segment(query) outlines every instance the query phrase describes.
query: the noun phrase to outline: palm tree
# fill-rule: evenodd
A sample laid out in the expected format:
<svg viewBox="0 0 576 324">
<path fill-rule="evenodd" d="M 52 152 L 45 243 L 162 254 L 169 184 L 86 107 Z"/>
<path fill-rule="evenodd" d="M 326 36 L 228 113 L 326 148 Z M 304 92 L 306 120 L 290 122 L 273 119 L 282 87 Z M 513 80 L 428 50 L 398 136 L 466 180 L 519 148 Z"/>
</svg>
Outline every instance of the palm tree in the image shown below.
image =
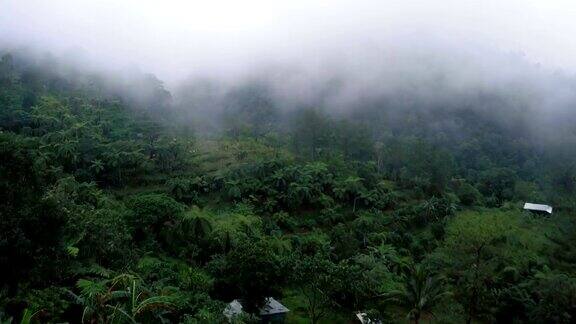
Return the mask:
<svg viewBox="0 0 576 324">
<path fill-rule="evenodd" d="M 119 152 L 113 147 L 109 147 L 107 151 L 104 154 L 105 164 L 111 172 L 111 173 L 115 173 L 115 177 L 113 180 L 118 185 L 122 184 L 122 168 L 121 164 L 122 158 Z"/>
<path fill-rule="evenodd" d="M 241 197 L 242 193 L 242 192 L 239 181 L 237 180 L 228 180 L 230 181 L 226 181 L 225 185 L 228 189 L 227 193 L 230 198 L 237 199 Z"/>
<path fill-rule="evenodd" d="M 311 200 L 312 194 L 310 188 L 304 183 L 297 182 L 293 182 L 289 184 L 287 193 L 288 203 L 290 206 L 297 207 Z"/>
<path fill-rule="evenodd" d="M 100 280 L 96 281 L 84 279 L 79 279 L 76 285 L 79 290 L 80 288 L 80 295 L 77 295 L 70 291 L 69 292 L 72 296 L 75 303 L 83 306 L 83 309 L 81 323 L 97 323 L 106 322 L 107 317 L 106 312 L 106 304 L 110 298 L 110 292 L 106 287 L 108 280 Z"/>
<path fill-rule="evenodd" d="M 434 196 L 426 201 L 422 204 L 422 207 L 426 220 L 437 221 L 446 216 L 449 216 L 454 214 L 456 210 L 456 206 L 452 203 L 446 199 L 439 199 Z"/>
<path fill-rule="evenodd" d="M 186 194 L 188 193 L 189 189 L 189 183 L 184 179 L 173 179 L 168 182 L 169 189 L 168 190 L 172 196 L 176 198 L 177 200 L 182 201 Z"/>
<path fill-rule="evenodd" d="M 298 196 L 299 196 L 300 201 L 305 202 L 306 202 L 310 201 L 312 197 L 312 193 L 310 187 L 305 184 L 298 184 L 295 188 L 296 191 Z"/>
<path fill-rule="evenodd" d="M 382 262 L 388 267 L 388 269 L 394 273 L 399 274 L 404 273 L 410 269 L 410 262 L 409 257 L 400 255 L 394 246 L 387 244 L 382 243 L 379 247 L 369 247 L 371 254 L 378 258 Z"/>
<path fill-rule="evenodd" d="M 130 274 L 121 274 L 111 279 L 94 280 L 80 279 L 76 285 L 80 290 L 80 296 L 70 292 L 76 303 L 83 306 L 81 323 L 102 323 L 117 322 L 116 319 L 120 316 L 130 323 L 136 323 L 138 318 L 144 316 L 154 310 L 161 309 L 168 309 L 173 307 L 172 298 L 167 295 L 154 295 L 143 285 L 141 280 L 135 276 Z M 155 317 L 160 315 L 153 313 L 151 315 Z"/>
<path fill-rule="evenodd" d="M 275 187 L 279 190 L 285 190 L 287 183 L 283 170 L 277 170 L 272 174 L 271 179 Z"/>
<path fill-rule="evenodd" d="M 66 161 L 70 161 L 72 165 L 73 164 L 77 162 L 79 156 L 77 152 L 77 143 L 79 142 L 72 140 L 66 140 L 62 142 L 55 145 L 56 151 L 58 157 Z"/>
<path fill-rule="evenodd" d="M 191 232 L 197 240 L 198 239 L 203 239 L 207 237 L 210 233 L 212 230 L 212 224 L 210 220 L 206 217 L 204 216 L 197 216 L 192 218 L 191 223 L 191 227 L 192 231 Z"/>
<path fill-rule="evenodd" d="M 353 201 L 353 213 L 355 213 L 357 200 L 361 197 L 365 189 L 362 183 L 363 179 L 359 177 L 355 176 L 350 176 L 343 180 L 339 182 L 333 190 L 335 195 L 338 199 L 345 199 Z"/>
<path fill-rule="evenodd" d="M 431 220 L 435 221 L 439 219 L 440 208 L 439 207 L 439 201 L 434 195 L 433 197 L 425 201 L 422 205 L 423 210 L 427 220 Z"/>
<path fill-rule="evenodd" d="M 27 307 L 23 312 L 21 322 L 20 320 L 20 324 L 28 324 L 32 323 L 34 318 L 35 318 L 40 314 L 42 310 L 39 310 L 35 312 L 30 311 Z"/>
<path fill-rule="evenodd" d="M 420 266 L 412 266 L 406 275 L 403 289 L 389 292 L 384 296 L 389 300 L 408 310 L 407 318 L 418 324 L 422 316 L 428 314 L 433 315 L 432 310 L 435 305 L 443 298 L 450 294 L 445 288 L 442 281 L 439 277 L 431 275 Z"/>
<path fill-rule="evenodd" d="M 166 295 L 159 295 L 155 296 L 140 283 L 142 282 L 132 275 L 124 274 L 113 279 L 113 285 L 119 284 L 125 288 L 114 291 L 114 298 L 126 299 L 123 303 L 119 301 L 115 306 L 107 305 L 108 308 L 113 309 L 112 318 L 114 319 L 117 313 L 122 314 L 130 323 L 137 323 L 137 319 L 156 309 L 165 309 L 173 307 L 172 298 Z M 151 314 L 155 317 L 156 314 Z"/>
<path fill-rule="evenodd" d="M 374 230 L 376 224 L 375 220 L 371 217 L 365 216 L 361 216 L 359 217 L 353 221 L 353 225 L 358 235 L 361 236 L 363 247 L 366 248 L 368 244 L 368 233 L 369 233 Z"/>
<path fill-rule="evenodd" d="M 185 236 L 191 236 L 198 241 L 204 240 L 212 232 L 213 228 L 211 220 L 205 215 L 200 208 L 194 206 L 192 210 L 188 213 L 183 216 L 181 223 L 181 230 Z"/>
<path fill-rule="evenodd" d="M 104 169 L 104 164 L 101 160 L 97 159 L 96 159 L 94 160 L 93 160 L 89 169 L 94 172 L 95 175 L 97 175 L 101 173 Z"/>
</svg>

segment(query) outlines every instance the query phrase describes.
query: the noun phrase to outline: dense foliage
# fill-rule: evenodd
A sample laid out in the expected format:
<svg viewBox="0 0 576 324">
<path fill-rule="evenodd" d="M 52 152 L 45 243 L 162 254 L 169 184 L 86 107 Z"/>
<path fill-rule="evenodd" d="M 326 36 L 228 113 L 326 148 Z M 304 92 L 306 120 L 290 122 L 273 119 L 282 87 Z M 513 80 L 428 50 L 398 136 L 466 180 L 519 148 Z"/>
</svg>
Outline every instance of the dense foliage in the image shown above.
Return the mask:
<svg viewBox="0 0 576 324">
<path fill-rule="evenodd" d="M 96 323 L 144 322 L 215 323 L 226 321 L 221 311 L 232 299 L 241 299 L 247 312 L 257 315 L 266 297 L 273 296 L 291 309 L 287 322 L 344 323 L 353 320 L 357 311 L 384 322 L 493 323 L 571 323 L 576 321 L 576 239 L 573 219 L 576 185 L 576 158 L 569 143 L 576 140 L 574 133 L 555 145 L 544 145 L 521 125 L 522 116 L 504 101 L 483 97 L 456 110 L 421 103 L 410 109 L 387 102 L 365 104 L 346 115 L 331 114 L 328 107 L 282 109 L 278 100 L 258 84 L 240 85 L 222 99 L 223 110 L 210 116 L 219 120 L 222 132 L 193 134 L 186 121 L 195 116 L 184 99 L 175 105 L 159 80 L 149 75 L 140 75 L 130 82 L 110 81 L 98 75 L 60 67 L 53 58 L 35 59 L 7 54 L 0 59 L 0 321 Z M 522 203 L 526 200 L 554 204 L 555 212 L 550 218 L 521 211 Z M 509 109 L 505 123 L 485 105 Z M 237 320 L 251 322 L 255 317 L 248 315 Z"/>
</svg>

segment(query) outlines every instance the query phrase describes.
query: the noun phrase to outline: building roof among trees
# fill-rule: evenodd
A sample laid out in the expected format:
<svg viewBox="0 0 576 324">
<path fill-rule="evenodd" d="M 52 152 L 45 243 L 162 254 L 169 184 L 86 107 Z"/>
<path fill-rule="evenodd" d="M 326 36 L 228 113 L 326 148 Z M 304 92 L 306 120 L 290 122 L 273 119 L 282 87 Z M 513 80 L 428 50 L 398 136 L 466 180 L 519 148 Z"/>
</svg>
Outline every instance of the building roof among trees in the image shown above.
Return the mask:
<svg viewBox="0 0 576 324">
<path fill-rule="evenodd" d="M 269 296 L 266 300 L 266 304 L 260 309 L 260 315 L 270 315 L 289 312 L 289 309 L 283 305 L 273 298 Z"/>
<path fill-rule="evenodd" d="M 538 204 L 529 203 L 525 203 L 524 205 L 524 209 L 526 210 L 535 211 L 548 212 L 546 213 L 552 214 L 553 209 L 552 207 L 548 205 Z"/>
<path fill-rule="evenodd" d="M 272 297 L 268 297 L 264 306 L 260 310 L 260 316 L 273 315 L 277 314 L 286 313 L 290 310 Z M 239 300 L 234 300 L 228 304 L 223 313 L 229 319 L 242 313 L 243 311 L 243 307 Z"/>
<path fill-rule="evenodd" d="M 228 304 L 223 312 L 224 315 L 229 319 L 242 313 L 243 311 L 243 307 L 239 301 L 238 300 L 234 300 Z"/>
</svg>

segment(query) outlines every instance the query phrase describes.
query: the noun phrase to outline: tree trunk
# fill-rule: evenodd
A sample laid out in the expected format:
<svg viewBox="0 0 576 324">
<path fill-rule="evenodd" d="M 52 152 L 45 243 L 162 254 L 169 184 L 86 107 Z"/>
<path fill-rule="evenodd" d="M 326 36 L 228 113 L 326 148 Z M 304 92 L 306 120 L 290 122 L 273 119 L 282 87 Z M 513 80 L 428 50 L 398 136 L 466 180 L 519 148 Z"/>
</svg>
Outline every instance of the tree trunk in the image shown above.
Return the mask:
<svg viewBox="0 0 576 324">
<path fill-rule="evenodd" d="M 414 324 L 419 324 L 420 318 L 420 314 L 416 314 L 414 318 Z"/>
<path fill-rule="evenodd" d="M 475 309 L 478 297 L 478 290 L 476 285 L 479 277 L 479 266 L 481 259 L 481 253 L 484 246 L 483 244 L 477 249 L 476 253 L 476 257 L 474 266 L 475 268 L 474 272 L 474 276 L 473 289 L 467 317 L 466 324 L 471 324 L 472 319 L 474 315 L 474 309 Z"/>
</svg>

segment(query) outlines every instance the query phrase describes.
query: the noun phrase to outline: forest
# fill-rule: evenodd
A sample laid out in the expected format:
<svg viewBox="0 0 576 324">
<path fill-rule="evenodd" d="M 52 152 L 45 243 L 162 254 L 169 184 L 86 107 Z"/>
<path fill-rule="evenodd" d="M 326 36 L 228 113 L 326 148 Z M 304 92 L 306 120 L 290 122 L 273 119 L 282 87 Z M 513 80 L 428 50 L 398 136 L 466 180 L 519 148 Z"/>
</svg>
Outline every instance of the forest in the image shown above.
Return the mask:
<svg viewBox="0 0 576 324">
<path fill-rule="evenodd" d="M 0 323 L 258 323 L 267 298 L 272 297 L 290 310 L 283 320 L 287 323 L 359 323 L 356 313 L 363 313 L 365 323 L 572 323 L 576 322 L 576 162 L 576 113 L 567 109 L 551 118 L 529 104 L 540 97 L 525 82 L 499 90 L 474 90 L 432 101 L 409 86 L 394 92 L 347 100 L 345 109 L 331 109 L 328 95 L 292 101 L 278 94 L 275 82 L 261 76 L 239 80 L 228 87 L 215 80 L 191 80 L 170 91 L 155 75 L 138 72 L 126 79 L 71 66 L 51 55 L 32 56 L 20 51 L 3 51 L 0 64 Z M 576 79 L 539 71 L 557 87 L 574 92 Z M 550 216 L 522 210 L 525 202 L 548 204 L 555 209 Z M 243 313 L 228 319 L 223 311 L 232 300 L 242 301 Z M 338 81 L 327 84 L 322 94 L 340 92 Z M 434 81 L 431 92 L 442 92 L 442 81 Z M 565 103 L 574 108 L 576 100 Z"/>
</svg>

